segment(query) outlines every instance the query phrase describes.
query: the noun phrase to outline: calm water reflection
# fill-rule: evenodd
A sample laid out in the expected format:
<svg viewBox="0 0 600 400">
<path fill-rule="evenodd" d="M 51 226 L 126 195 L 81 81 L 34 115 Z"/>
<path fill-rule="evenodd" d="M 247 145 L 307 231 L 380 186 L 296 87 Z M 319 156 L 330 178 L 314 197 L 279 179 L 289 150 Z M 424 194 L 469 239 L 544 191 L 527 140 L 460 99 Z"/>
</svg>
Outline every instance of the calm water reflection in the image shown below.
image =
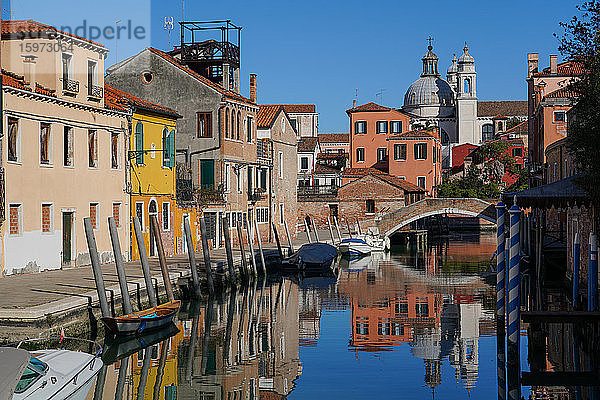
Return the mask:
<svg viewBox="0 0 600 400">
<path fill-rule="evenodd" d="M 496 247 L 494 235 L 481 235 L 434 244 L 423 250 L 394 249 L 392 253 L 352 262 L 343 262 L 336 278 L 281 279 L 266 283 L 261 282 L 247 289 L 201 303 L 187 303 L 179 314 L 176 330 L 110 345 L 104 358 L 109 365 L 99 378 L 95 393 L 90 393 L 88 399 L 263 399 L 360 398 L 380 396 L 409 399 L 436 398 L 456 399 L 471 398 L 484 399 L 497 397 L 497 357 L 495 331 L 495 277 L 489 266 L 490 256 Z M 522 369 L 527 371 L 527 342 L 524 335 L 522 346 Z M 527 399 L 531 393 L 523 387 L 522 395 Z"/>
</svg>

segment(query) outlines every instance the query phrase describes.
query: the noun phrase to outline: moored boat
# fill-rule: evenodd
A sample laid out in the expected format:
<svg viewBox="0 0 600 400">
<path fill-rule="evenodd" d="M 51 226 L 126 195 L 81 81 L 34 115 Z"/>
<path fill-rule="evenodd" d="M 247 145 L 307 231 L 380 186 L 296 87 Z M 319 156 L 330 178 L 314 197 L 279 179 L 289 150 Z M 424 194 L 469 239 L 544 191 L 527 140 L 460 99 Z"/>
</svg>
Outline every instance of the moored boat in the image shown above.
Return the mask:
<svg viewBox="0 0 600 400">
<path fill-rule="evenodd" d="M 326 243 L 316 242 L 302 245 L 299 249 L 288 258 L 284 260 L 284 264 L 292 265 L 301 270 L 311 270 L 330 271 L 332 263 L 338 257 L 338 252 L 336 247 Z"/>
<path fill-rule="evenodd" d="M 181 304 L 180 300 L 174 300 L 148 309 L 118 317 L 103 317 L 102 321 L 110 332 L 116 335 L 130 335 L 164 327 L 171 323 Z"/>
<path fill-rule="evenodd" d="M 346 238 L 348 239 L 343 239 L 339 245 L 339 249 L 341 253 L 345 255 L 356 256 L 360 256 L 369 255 L 372 250 L 372 246 L 362 239 L 358 238 Z"/>
</svg>

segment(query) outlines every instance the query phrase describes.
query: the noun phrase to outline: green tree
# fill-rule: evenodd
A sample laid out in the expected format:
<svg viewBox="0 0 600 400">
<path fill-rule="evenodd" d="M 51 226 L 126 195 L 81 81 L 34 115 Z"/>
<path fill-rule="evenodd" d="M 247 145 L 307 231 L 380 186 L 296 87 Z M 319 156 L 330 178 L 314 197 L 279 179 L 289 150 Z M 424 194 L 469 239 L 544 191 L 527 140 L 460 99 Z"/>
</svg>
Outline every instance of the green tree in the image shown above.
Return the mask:
<svg viewBox="0 0 600 400">
<path fill-rule="evenodd" d="M 564 32 L 560 39 L 559 51 L 565 58 L 581 64 L 584 73 L 578 77 L 571 80 L 569 87 L 577 101 L 574 111 L 574 116 L 569 122 L 567 141 L 567 148 L 573 156 L 580 170 L 586 174 L 579 182 L 590 194 L 594 202 L 598 205 L 600 198 L 600 157 L 598 157 L 598 145 L 600 141 L 600 80 L 600 1 L 596 0 L 582 2 L 577 8 L 580 15 L 574 16 L 569 22 L 560 24 L 564 28 Z"/>
</svg>

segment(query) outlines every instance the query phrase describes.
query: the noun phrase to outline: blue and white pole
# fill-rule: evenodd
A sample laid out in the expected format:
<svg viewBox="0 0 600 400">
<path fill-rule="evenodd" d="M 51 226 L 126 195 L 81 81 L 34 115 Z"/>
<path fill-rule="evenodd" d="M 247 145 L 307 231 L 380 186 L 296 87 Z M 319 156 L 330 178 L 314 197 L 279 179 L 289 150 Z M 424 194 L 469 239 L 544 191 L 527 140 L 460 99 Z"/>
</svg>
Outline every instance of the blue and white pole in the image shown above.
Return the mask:
<svg viewBox="0 0 600 400">
<path fill-rule="evenodd" d="M 497 250 L 496 254 L 497 272 L 497 318 L 504 320 L 505 314 L 505 217 L 506 209 L 504 204 L 501 200 L 496 206 L 497 218 Z"/>
<path fill-rule="evenodd" d="M 580 242 L 579 233 L 576 233 L 574 238 L 573 249 L 573 268 L 572 291 L 572 303 L 573 309 L 578 309 L 579 287 L 579 281 L 580 259 Z"/>
<path fill-rule="evenodd" d="M 520 373 L 520 354 L 519 350 L 520 330 L 520 240 L 519 230 L 521 211 L 517 205 L 515 196 L 513 206 L 508 210 L 509 216 L 509 245 L 508 274 L 508 298 L 507 305 L 508 311 L 507 348 L 508 398 L 512 400 L 517 400 L 521 399 Z"/>
<path fill-rule="evenodd" d="M 588 275 L 588 311 L 598 311 L 598 250 L 597 237 L 594 233 L 590 233 L 589 240 L 589 252 Z"/>
</svg>

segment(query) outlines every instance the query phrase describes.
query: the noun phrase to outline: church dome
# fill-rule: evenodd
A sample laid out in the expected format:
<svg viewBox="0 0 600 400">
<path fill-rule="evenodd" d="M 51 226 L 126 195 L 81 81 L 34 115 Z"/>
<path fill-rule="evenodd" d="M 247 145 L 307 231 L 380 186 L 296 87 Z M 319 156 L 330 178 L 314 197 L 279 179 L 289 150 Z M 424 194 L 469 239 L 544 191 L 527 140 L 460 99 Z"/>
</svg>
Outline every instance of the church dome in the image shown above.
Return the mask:
<svg viewBox="0 0 600 400">
<path fill-rule="evenodd" d="M 466 43 L 465 42 L 465 46 L 463 49 L 463 53 L 458 60 L 458 62 L 462 64 L 465 63 L 474 63 L 475 61 L 473 57 L 469 54 L 469 49 Z"/>
<path fill-rule="evenodd" d="M 404 98 L 404 107 L 429 105 L 452 106 L 454 101 L 454 94 L 449 84 L 444 80 L 435 76 L 422 76 L 409 87 Z"/>
<path fill-rule="evenodd" d="M 447 73 L 448 74 L 458 73 L 457 59 L 455 54 L 453 57 L 451 66 L 448 68 Z"/>
</svg>

